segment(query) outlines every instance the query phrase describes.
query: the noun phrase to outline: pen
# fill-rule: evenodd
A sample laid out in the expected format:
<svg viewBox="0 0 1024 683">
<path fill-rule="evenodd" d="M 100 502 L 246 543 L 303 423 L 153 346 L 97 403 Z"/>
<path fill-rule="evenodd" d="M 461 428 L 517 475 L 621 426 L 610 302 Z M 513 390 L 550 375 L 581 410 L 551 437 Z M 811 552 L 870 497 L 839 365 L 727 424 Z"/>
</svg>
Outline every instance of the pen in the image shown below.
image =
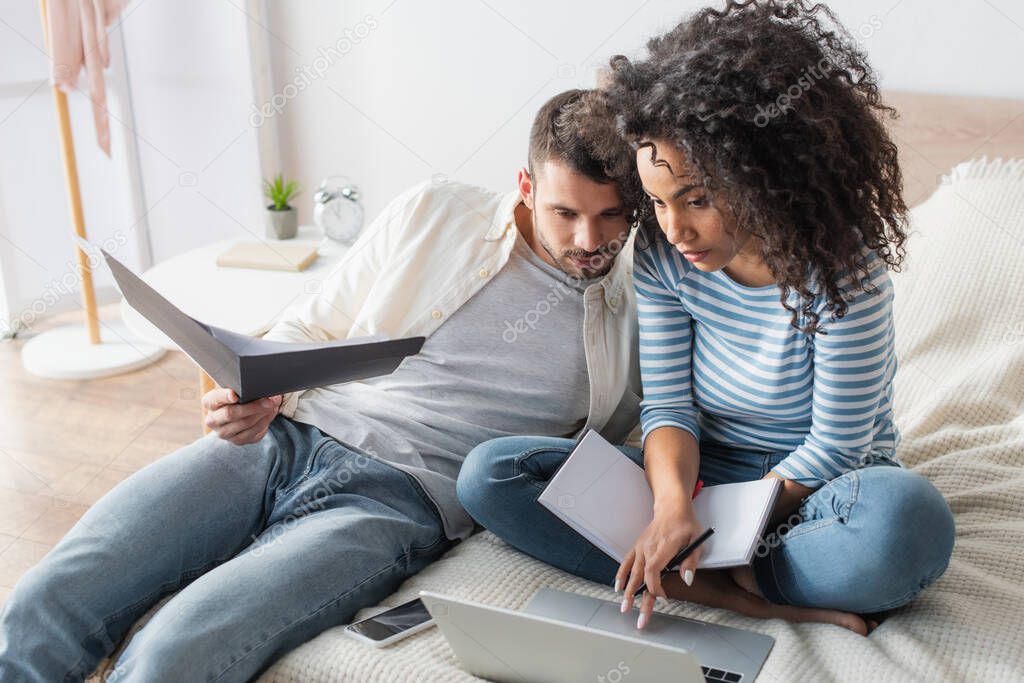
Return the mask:
<svg viewBox="0 0 1024 683">
<path fill-rule="evenodd" d="M 678 553 L 672 559 L 659 576 L 663 579 L 671 573 L 673 567 L 677 566 L 691 554 L 708 538 L 715 532 L 714 528 L 710 527 L 703 532 L 698 538 L 689 544 Z M 648 589 L 646 583 L 642 583 L 638 588 L 634 595 L 640 595 Z"/>
</svg>

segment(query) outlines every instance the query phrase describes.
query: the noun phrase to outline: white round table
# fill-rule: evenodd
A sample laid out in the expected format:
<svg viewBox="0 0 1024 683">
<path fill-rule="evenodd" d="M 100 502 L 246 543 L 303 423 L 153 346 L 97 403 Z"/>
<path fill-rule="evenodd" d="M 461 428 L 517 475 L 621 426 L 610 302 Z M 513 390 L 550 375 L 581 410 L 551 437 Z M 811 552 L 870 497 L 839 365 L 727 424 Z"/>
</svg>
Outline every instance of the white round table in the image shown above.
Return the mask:
<svg viewBox="0 0 1024 683">
<path fill-rule="evenodd" d="M 215 261 L 219 255 L 237 242 L 247 240 L 236 238 L 214 243 L 176 255 L 154 266 L 141 274 L 143 280 L 185 313 L 202 322 L 242 334 L 259 335 L 267 331 L 276 318 L 291 305 L 319 289 L 319 284 L 341 260 L 349 246 L 328 239 L 321 245 L 317 259 L 304 270 L 296 272 L 218 266 Z M 121 299 L 121 316 L 128 329 L 140 338 L 167 349 L 178 350 L 177 345 Z M 320 244 L 321 231 L 313 226 L 301 226 L 295 239 L 279 241 L 283 244 Z M 200 370 L 200 397 L 214 386 L 213 380 Z M 272 247 L 278 240 L 264 239 L 260 240 Z"/>
</svg>

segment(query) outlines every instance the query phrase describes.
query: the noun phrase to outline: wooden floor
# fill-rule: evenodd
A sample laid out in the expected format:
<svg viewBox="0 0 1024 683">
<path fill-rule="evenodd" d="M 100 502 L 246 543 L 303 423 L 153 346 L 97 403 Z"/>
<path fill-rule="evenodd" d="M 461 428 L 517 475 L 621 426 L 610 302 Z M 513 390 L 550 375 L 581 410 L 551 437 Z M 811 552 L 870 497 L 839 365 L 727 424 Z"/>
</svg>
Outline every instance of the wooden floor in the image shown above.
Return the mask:
<svg viewBox="0 0 1024 683">
<path fill-rule="evenodd" d="M 74 381 L 44 380 L 26 373 L 20 361 L 20 349 L 32 335 L 58 324 L 82 321 L 81 312 L 56 317 L 39 323 L 13 341 L 0 344 L 0 510 L 0 605 L 6 599 L 19 576 L 41 559 L 91 505 L 129 474 L 201 436 L 197 370 L 193 362 L 180 352 L 168 352 L 159 362 L 138 371 L 106 379 Z M 101 319 L 116 319 L 116 305 L 101 308 Z"/>
</svg>

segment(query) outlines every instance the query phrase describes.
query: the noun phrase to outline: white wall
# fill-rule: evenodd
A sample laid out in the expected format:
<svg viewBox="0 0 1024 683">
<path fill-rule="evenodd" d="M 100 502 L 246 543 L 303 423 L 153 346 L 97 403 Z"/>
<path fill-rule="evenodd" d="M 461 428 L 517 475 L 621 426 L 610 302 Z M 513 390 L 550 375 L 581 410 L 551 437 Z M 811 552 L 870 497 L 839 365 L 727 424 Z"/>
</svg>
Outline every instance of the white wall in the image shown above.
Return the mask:
<svg viewBox="0 0 1024 683">
<path fill-rule="evenodd" d="M 135 0 L 127 9 L 123 27 L 149 230 L 154 262 L 211 242 L 232 237 L 255 239 L 264 235 L 259 159 L 256 130 L 248 123 L 253 99 L 247 30 L 252 23 L 244 1 L 174 0 Z"/>
<path fill-rule="evenodd" d="M 593 86 L 595 72 L 613 53 L 638 54 L 647 38 L 674 25 L 684 13 L 707 4 L 700 0 L 624 0 L 598 3 L 584 0 L 464 0 L 421 2 L 414 0 L 306 0 L 302 3 L 268 0 L 275 90 L 280 94 L 288 83 L 309 83 L 285 99 L 275 122 L 279 126 L 283 168 L 311 189 L 324 174 L 350 174 L 362 188 L 369 216 L 406 186 L 437 173 L 498 189 L 511 187 L 515 166 L 524 162 L 526 139 L 533 114 L 547 97 L 567 88 Z M 1024 98 L 1024 78 L 1021 71 L 1024 35 L 1024 4 L 1012 0 L 833 0 L 827 3 L 864 45 L 886 88 L 927 92 Z M 315 63 L 320 49 L 338 45 L 348 50 L 322 71 Z M 308 221 L 311 191 L 300 202 Z M 356 30 L 372 23 L 369 32 Z"/>
</svg>

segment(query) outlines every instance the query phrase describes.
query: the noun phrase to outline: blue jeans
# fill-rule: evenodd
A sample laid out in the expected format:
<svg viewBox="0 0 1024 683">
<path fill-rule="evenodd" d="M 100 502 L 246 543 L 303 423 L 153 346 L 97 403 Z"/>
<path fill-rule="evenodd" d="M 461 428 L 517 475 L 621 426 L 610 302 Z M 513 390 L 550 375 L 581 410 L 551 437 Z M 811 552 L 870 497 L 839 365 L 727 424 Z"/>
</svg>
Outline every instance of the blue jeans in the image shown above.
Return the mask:
<svg viewBox="0 0 1024 683">
<path fill-rule="evenodd" d="M 769 529 L 756 551 L 753 567 L 763 597 L 774 603 L 829 608 L 865 614 L 903 606 L 943 573 L 949 561 L 954 541 L 954 521 L 945 499 L 927 479 L 889 459 L 878 459 L 871 465 L 839 476 L 807 497 L 796 514 L 777 529 Z M 574 446 L 573 440 L 543 437 L 506 437 L 483 443 L 470 453 L 460 473 L 457 490 L 461 503 L 476 521 L 511 545 L 536 558 L 589 580 L 611 585 L 619 565 L 535 501 Z M 759 479 L 788 454 L 730 450 L 711 443 L 701 443 L 700 478 L 708 485 Z M 620 451 L 643 467 L 641 450 L 621 446 Z"/>
<path fill-rule="evenodd" d="M 436 509 L 413 478 L 392 466 L 351 451 L 316 428 L 278 416 L 260 442 L 239 447 L 210 434 L 134 473 L 97 502 L 50 552 L 18 582 L 0 614 L 0 682 L 83 681 L 114 648 L 137 619 L 163 597 L 180 590 L 136 633 L 118 660 L 111 679 L 120 682 L 245 681 L 254 677 L 280 656 L 328 628 L 349 622 L 357 610 L 377 603 L 451 546 Z"/>
</svg>

